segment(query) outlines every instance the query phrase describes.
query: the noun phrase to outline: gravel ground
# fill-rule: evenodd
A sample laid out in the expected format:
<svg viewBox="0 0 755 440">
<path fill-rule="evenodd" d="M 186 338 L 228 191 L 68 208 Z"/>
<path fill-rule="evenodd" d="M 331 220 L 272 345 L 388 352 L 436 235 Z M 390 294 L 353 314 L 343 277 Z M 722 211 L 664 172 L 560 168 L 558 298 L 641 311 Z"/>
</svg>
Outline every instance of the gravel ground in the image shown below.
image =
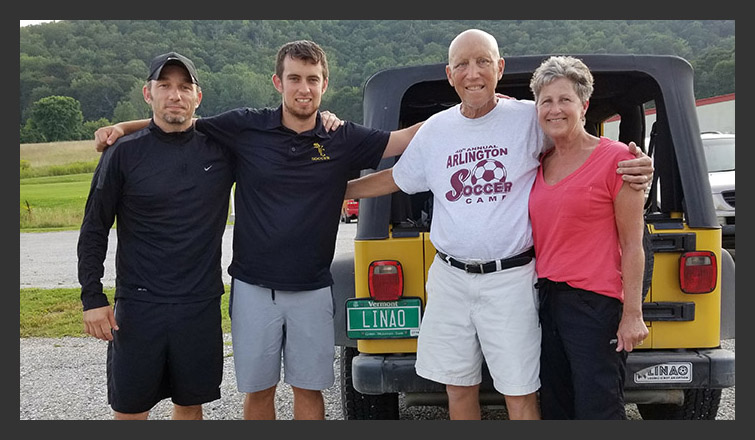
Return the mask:
<svg viewBox="0 0 755 440">
<path fill-rule="evenodd" d="M 78 338 L 65 337 L 60 339 L 40 338 L 20 338 L 20 420 L 112 420 L 112 413 L 107 403 L 105 365 L 107 343 L 90 337 Z M 78 231 L 52 233 L 20 234 L 20 287 L 78 287 L 76 276 L 76 243 Z M 243 395 L 236 390 L 230 335 L 226 335 L 224 374 L 220 399 L 204 406 L 204 417 L 209 420 L 242 420 Z M 401 418 L 407 420 L 427 420 L 448 419 L 447 411 L 440 407 L 407 407 L 401 403 Z M 324 392 L 327 420 L 342 420 L 339 383 L 336 379 L 336 384 Z M 292 420 L 291 389 L 287 384 L 281 384 L 276 395 L 276 409 L 279 420 Z M 723 390 L 717 420 L 735 420 L 735 387 Z M 349 250 L 356 230 L 356 224 L 341 224 L 336 252 Z M 162 420 L 170 418 L 172 404 L 165 399 L 151 411 L 150 419 Z M 506 411 L 500 408 L 487 407 L 482 411 L 485 420 L 506 420 Z M 230 261 L 230 236 L 233 230 L 229 227 L 224 242 L 224 268 Z M 634 405 L 627 405 L 628 416 L 632 421 L 641 419 Z M 112 270 L 106 270 L 103 284 L 113 285 L 114 275 Z M 731 351 L 735 350 L 735 339 L 722 341 L 722 345 Z M 334 366 L 337 379 L 340 373 L 337 350 L 334 354 Z M 114 256 L 115 237 L 111 236 L 111 252 L 107 255 L 110 262 Z"/>
<path fill-rule="evenodd" d="M 20 420 L 107 420 L 112 418 L 112 413 L 107 403 L 105 365 L 107 343 L 93 338 L 77 338 L 67 337 L 62 339 L 40 338 L 22 338 L 20 344 Z M 205 420 L 242 420 L 243 394 L 236 390 L 233 363 L 231 355 L 230 335 L 226 335 L 226 354 L 220 399 L 205 405 L 204 410 Z M 447 410 L 439 407 L 401 407 L 401 419 L 412 420 L 448 419 Z M 326 420 L 343 420 L 340 398 L 340 386 L 337 384 L 325 391 Z M 292 420 L 291 389 L 287 384 L 280 384 L 276 399 L 276 409 L 279 420 Z M 733 387 L 723 391 L 717 420 L 734 420 L 735 391 Z M 168 400 L 163 400 L 151 411 L 150 419 L 165 420 L 170 418 L 172 406 Z M 506 411 L 498 408 L 485 408 L 483 417 L 487 420 L 506 420 Z M 641 420 L 634 405 L 627 405 L 628 417 L 633 420 Z M 333 362 L 337 377 L 339 376 L 338 355 L 337 351 Z M 724 346 L 734 351 L 734 340 L 726 340 Z"/>
</svg>

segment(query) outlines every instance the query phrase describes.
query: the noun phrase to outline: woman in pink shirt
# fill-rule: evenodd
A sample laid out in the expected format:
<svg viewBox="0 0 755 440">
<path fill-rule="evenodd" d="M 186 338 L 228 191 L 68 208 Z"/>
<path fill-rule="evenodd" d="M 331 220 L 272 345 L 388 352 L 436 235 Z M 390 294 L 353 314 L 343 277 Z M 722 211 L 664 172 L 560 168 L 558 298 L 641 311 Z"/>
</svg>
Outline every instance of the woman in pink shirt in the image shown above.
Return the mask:
<svg viewBox="0 0 755 440">
<path fill-rule="evenodd" d="M 615 171 L 617 162 L 633 158 L 625 144 L 589 134 L 583 126 L 593 88 L 593 77 L 581 59 L 565 56 L 548 57 L 535 72 L 530 85 L 535 97 L 539 123 L 547 135 L 553 140 L 555 147 L 543 155 L 529 203 L 536 254 L 542 333 L 540 401 L 543 419 L 626 419 L 623 396 L 626 354 L 643 341 L 649 334 L 642 315 L 642 282 L 645 262 L 642 243 L 644 194 L 629 187 Z"/>
</svg>

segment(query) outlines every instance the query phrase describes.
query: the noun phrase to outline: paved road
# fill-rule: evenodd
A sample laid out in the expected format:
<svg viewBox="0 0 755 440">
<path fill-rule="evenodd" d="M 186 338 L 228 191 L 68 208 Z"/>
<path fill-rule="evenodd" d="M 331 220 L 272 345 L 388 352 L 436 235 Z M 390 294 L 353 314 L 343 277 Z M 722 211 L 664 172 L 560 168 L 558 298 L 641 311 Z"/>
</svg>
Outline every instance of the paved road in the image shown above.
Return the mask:
<svg viewBox="0 0 755 440">
<path fill-rule="evenodd" d="M 107 404 L 105 374 L 105 357 L 106 343 L 92 338 L 66 338 L 62 339 L 22 338 L 20 344 L 20 420 L 106 420 L 112 417 Z M 20 234 L 20 287 L 78 287 L 76 275 L 76 253 L 77 231 L 48 233 Z M 236 390 L 231 348 L 227 345 L 221 399 L 205 406 L 205 418 L 219 420 L 241 420 L 243 396 Z M 448 419 L 447 410 L 434 407 L 406 407 L 402 405 L 400 418 L 409 420 Z M 336 385 L 325 391 L 326 417 L 330 420 L 342 420 L 339 383 L 336 379 Z M 357 224 L 341 224 L 335 254 L 351 251 Z M 291 419 L 291 388 L 282 384 L 276 397 L 276 408 L 280 419 Z M 724 390 L 718 416 L 718 420 L 734 420 L 735 388 Z M 103 285 L 114 286 L 114 259 L 116 238 L 114 232 L 111 237 Z M 232 228 L 228 227 L 224 236 L 223 255 L 223 267 L 227 268 L 230 263 Z M 170 419 L 170 403 L 164 400 L 152 411 L 151 419 Z M 483 416 L 489 420 L 506 420 L 506 411 L 500 408 L 485 408 Z M 628 418 L 636 420 L 641 419 L 634 405 L 628 405 Z M 333 359 L 337 378 L 340 374 L 338 352 Z M 734 350 L 734 339 L 722 342 L 727 349 Z M 230 284 L 230 278 L 225 274 L 226 282 Z"/>
<path fill-rule="evenodd" d="M 77 276 L 77 258 L 76 249 L 79 231 L 63 231 L 61 232 L 33 233 L 20 233 L 20 288 L 33 287 L 53 288 L 58 287 L 79 287 Z M 112 230 L 110 235 L 108 251 L 105 264 L 105 272 L 102 282 L 105 287 L 115 287 L 115 272 L 114 265 L 117 240 L 116 231 Z M 223 267 L 227 268 L 230 263 L 232 252 L 232 234 L 233 228 L 229 226 L 226 230 L 223 241 Z M 230 285 L 230 277 L 224 272 L 224 281 Z"/>
<path fill-rule="evenodd" d="M 77 259 L 76 248 L 79 232 L 75 231 L 65 231 L 61 232 L 35 233 L 20 233 L 20 288 L 35 287 L 51 288 L 60 287 L 79 287 L 77 276 Z M 104 286 L 111 287 L 115 285 L 115 275 L 114 264 L 117 239 L 114 229 L 110 234 L 108 251 L 105 264 L 105 273 L 102 281 Z M 353 249 L 353 240 L 356 233 L 357 223 L 341 223 L 336 245 L 336 255 L 340 252 L 347 252 Z M 226 228 L 223 240 L 222 266 L 224 270 L 224 282 L 229 285 L 231 280 L 226 271 L 231 262 L 232 250 L 232 239 L 233 227 Z"/>
</svg>

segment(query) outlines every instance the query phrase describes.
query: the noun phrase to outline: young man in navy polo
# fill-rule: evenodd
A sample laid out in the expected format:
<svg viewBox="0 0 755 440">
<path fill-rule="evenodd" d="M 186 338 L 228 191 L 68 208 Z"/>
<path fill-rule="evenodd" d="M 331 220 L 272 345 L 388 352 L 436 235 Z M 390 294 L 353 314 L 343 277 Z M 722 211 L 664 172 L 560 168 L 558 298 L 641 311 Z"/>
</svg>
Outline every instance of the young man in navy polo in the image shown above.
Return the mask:
<svg viewBox="0 0 755 440">
<path fill-rule="evenodd" d="M 282 97 L 282 105 L 276 109 L 238 109 L 196 121 L 197 128 L 233 151 L 238 165 L 233 257 L 229 272 L 233 278 L 231 310 L 234 359 L 239 390 L 246 393 L 244 416 L 248 419 L 275 419 L 274 398 L 283 358 L 285 380 L 294 390 L 294 419 L 324 419 L 324 403 L 321 390 L 333 386 L 334 333 L 331 286 L 333 282 L 330 271 L 347 180 L 361 169 L 377 167 L 382 157 L 399 154 L 406 147 L 416 128 L 390 133 L 347 122 L 332 133 L 325 132 L 318 120 L 318 108 L 328 85 L 328 68 L 326 55 L 318 45 L 310 41 L 296 41 L 285 45 L 279 50 L 273 83 Z"/>
</svg>

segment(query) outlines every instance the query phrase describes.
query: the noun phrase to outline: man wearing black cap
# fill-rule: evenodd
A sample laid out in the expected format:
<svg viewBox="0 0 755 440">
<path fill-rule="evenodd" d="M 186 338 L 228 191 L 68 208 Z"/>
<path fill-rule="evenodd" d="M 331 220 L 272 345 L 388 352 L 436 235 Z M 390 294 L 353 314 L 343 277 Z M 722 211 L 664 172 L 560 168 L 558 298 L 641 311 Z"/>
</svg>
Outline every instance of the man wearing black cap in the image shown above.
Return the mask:
<svg viewBox="0 0 755 440">
<path fill-rule="evenodd" d="M 147 127 L 122 138 L 104 152 L 93 177 L 78 243 L 79 277 L 85 329 L 88 334 L 108 342 L 107 361 L 108 400 L 117 419 L 146 419 L 151 408 L 162 399 L 170 397 L 174 404 L 173 419 L 202 419 L 202 404 L 220 398 L 223 358 L 220 299 L 224 291 L 221 266 L 221 244 L 227 218 L 230 191 L 234 177 L 227 151 L 193 128 L 192 117 L 202 98 L 195 67 L 191 60 L 173 51 L 156 57 L 151 64 L 147 83 L 143 88 L 144 99 L 152 108 L 153 116 Z M 111 309 L 101 283 L 110 229 L 117 220 L 116 284 L 115 303 Z"/>
<path fill-rule="evenodd" d="M 150 73 L 148 77 L 148 81 L 153 80 L 157 80 L 160 76 L 162 69 L 166 64 L 182 66 L 188 73 L 192 83 L 198 85 L 197 75 L 195 67 L 192 61 L 179 53 L 173 52 L 169 52 L 158 56 L 153 59 L 150 66 Z M 198 89 L 198 93 L 201 101 L 201 89 Z"/>
</svg>

